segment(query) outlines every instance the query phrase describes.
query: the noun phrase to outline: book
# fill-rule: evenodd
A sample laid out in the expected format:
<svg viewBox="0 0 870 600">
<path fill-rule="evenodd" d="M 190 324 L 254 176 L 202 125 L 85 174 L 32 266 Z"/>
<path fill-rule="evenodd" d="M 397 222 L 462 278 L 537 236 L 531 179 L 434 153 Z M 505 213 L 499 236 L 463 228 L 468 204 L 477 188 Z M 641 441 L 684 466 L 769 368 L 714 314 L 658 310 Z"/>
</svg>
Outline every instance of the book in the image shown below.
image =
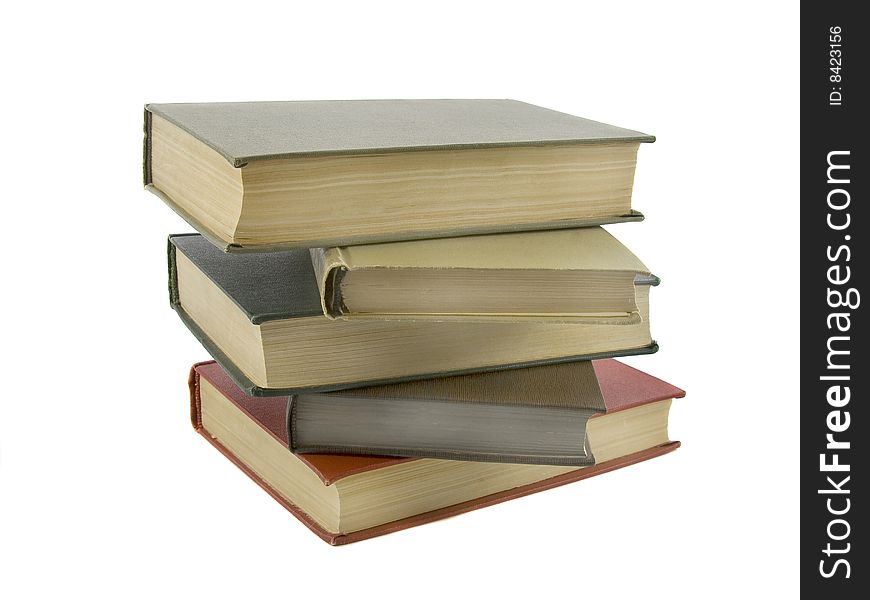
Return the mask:
<svg viewBox="0 0 870 600">
<path fill-rule="evenodd" d="M 295 452 L 438 458 L 442 459 L 582 466 L 596 463 L 587 434 L 587 424 L 590 418 L 607 410 L 593 365 L 589 360 L 495 372 L 480 373 L 323 393 L 300 393 L 289 398 L 288 415 L 289 446 Z M 649 414 L 651 419 L 662 418 L 661 412 Z"/>
<path fill-rule="evenodd" d="M 150 104 L 145 107 L 144 180 L 146 188 L 158 195 L 200 232 L 224 250 L 255 250 L 357 244 L 521 230 L 564 228 L 642 219 L 630 206 L 639 143 L 655 141 L 652 136 L 512 100 L 369 100 L 174 104 Z"/>
<path fill-rule="evenodd" d="M 494 372 L 472 374 L 323 393 L 301 393 L 290 397 L 288 407 L 289 446 L 294 452 L 377 455 L 536 464 L 587 465 L 596 463 L 587 438 L 587 423 L 590 417 L 607 410 L 591 361 L 574 362 Z"/>
<path fill-rule="evenodd" d="M 328 248 L 314 248 L 310 250 L 325 315 L 333 318 L 437 320 L 578 321 L 590 323 L 630 324 L 641 321 L 635 286 L 657 285 L 658 280 L 636 256 L 602 227 L 501 234 Z"/>
<path fill-rule="evenodd" d="M 648 285 L 636 288 L 640 322 L 628 324 L 382 321 L 331 320 L 324 315 L 308 249 L 268 253 L 223 253 L 199 234 L 171 236 L 169 240 L 170 302 L 189 329 L 247 392 L 253 395 L 285 395 L 305 390 L 333 390 L 364 385 L 558 362 L 656 352 L 657 346 L 649 334 Z"/>
<path fill-rule="evenodd" d="M 593 466 L 579 467 L 344 455 L 296 454 L 290 451 L 286 415 L 288 398 L 259 399 L 245 394 L 214 361 L 194 365 L 190 375 L 191 417 L 195 430 L 322 539 L 336 546 L 426 523 L 607 472 L 672 451 L 680 444 L 669 440 L 665 421 L 652 428 L 643 427 L 645 413 L 652 410 L 665 414 L 673 398 L 683 397 L 683 390 L 612 360 L 595 363 L 608 413 L 589 419 L 589 437 L 600 461 Z"/>
</svg>

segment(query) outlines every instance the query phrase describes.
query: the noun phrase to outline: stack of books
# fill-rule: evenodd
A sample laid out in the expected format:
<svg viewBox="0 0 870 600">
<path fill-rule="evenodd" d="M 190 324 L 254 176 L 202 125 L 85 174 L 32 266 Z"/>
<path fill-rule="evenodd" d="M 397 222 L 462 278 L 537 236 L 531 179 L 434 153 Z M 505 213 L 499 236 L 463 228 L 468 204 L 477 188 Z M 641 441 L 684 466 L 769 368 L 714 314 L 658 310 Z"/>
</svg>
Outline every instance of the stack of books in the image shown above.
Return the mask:
<svg viewBox="0 0 870 600">
<path fill-rule="evenodd" d="M 511 100 L 391 100 L 180 104 L 150 104 L 145 109 L 144 184 L 200 232 L 170 236 L 168 247 L 170 305 L 215 360 L 196 364 L 189 375 L 193 428 L 320 537 L 332 544 L 342 544 L 416 525 L 595 475 L 670 452 L 680 444 L 667 438 L 669 405 L 684 391 L 611 358 L 657 351 L 649 329 L 649 294 L 659 281 L 642 262 L 600 225 L 643 219 L 630 205 L 638 147 L 651 136 Z"/>
</svg>

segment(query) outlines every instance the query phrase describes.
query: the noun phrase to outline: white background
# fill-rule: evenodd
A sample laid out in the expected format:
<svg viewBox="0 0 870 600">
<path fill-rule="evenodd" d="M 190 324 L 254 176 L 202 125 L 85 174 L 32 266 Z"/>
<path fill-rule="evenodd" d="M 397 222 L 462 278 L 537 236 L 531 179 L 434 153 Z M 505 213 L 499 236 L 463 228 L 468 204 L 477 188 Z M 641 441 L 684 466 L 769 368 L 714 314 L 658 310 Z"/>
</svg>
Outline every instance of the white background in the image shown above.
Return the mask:
<svg viewBox="0 0 870 600">
<path fill-rule="evenodd" d="M 339 593 L 361 598 L 524 597 L 689 598 L 790 597 L 796 593 L 798 548 L 798 185 L 798 12 L 795 3 L 732 2 L 726 7 L 691 3 L 452 3 L 203 3 L 149 1 L 138 3 L 6 3 L 2 17 L 2 210 L 2 389 L 0 420 L 0 596 L 7 597 L 308 597 Z M 689 390 L 672 410 L 671 437 L 685 444 L 674 454 L 621 471 L 422 527 L 341 548 L 326 546 L 193 432 L 187 419 L 187 366 L 207 357 L 167 305 L 165 235 L 190 228 L 141 186 L 141 120 L 145 102 L 411 97 L 415 98 L 512 98 L 654 134 L 659 140 L 640 149 L 634 199 L 647 221 L 610 228 L 664 280 L 652 293 L 652 328 L 661 353 L 626 361 Z"/>
</svg>

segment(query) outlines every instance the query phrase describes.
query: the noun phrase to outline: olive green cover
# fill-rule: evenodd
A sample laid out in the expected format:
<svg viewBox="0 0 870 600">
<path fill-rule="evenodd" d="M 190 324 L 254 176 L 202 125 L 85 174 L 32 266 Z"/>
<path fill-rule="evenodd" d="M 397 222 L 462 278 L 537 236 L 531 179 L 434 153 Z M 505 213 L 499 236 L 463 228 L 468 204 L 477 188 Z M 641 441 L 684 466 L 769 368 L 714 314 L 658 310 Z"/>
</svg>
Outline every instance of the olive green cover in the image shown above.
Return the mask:
<svg viewBox="0 0 870 600">
<path fill-rule="evenodd" d="M 396 152 L 412 150 L 429 150 L 622 142 L 654 142 L 653 136 L 517 101 L 504 99 L 439 99 L 435 100 L 360 100 L 153 104 L 146 105 L 146 111 L 160 116 L 192 135 L 219 153 L 235 167 L 240 167 L 251 161 L 306 156 Z"/>
</svg>

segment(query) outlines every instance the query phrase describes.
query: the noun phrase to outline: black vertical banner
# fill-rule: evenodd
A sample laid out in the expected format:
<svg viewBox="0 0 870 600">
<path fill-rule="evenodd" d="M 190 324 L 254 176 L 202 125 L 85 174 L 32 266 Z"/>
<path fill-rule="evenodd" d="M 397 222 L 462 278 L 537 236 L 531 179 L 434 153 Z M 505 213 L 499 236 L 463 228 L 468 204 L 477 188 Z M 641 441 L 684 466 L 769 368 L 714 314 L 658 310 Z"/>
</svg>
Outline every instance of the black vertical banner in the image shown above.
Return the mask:
<svg viewBox="0 0 870 600">
<path fill-rule="evenodd" d="M 858 4 L 816 1 L 802 4 L 800 73 L 801 131 L 801 366 L 801 586 L 810 596 L 835 599 L 866 598 L 870 587 L 866 525 L 867 495 L 859 492 L 870 483 L 866 466 L 870 445 L 867 408 L 870 376 L 870 338 L 866 325 L 870 291 L 865 286 L 870 270 L 866 250 L 870 227 L 867 190 L 870 167 L 867 162 L 867 122 L 870 112 L 865 91 L 867 84 L 866 53 L 870 24 L 858 16 Z"/>
</svg>

